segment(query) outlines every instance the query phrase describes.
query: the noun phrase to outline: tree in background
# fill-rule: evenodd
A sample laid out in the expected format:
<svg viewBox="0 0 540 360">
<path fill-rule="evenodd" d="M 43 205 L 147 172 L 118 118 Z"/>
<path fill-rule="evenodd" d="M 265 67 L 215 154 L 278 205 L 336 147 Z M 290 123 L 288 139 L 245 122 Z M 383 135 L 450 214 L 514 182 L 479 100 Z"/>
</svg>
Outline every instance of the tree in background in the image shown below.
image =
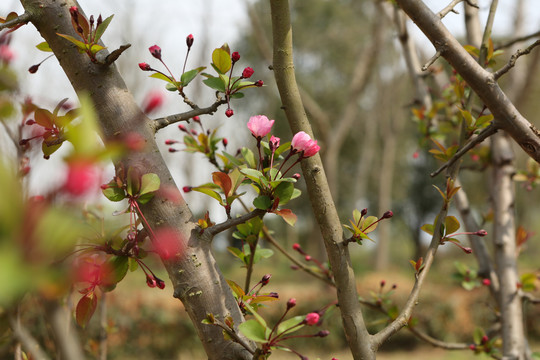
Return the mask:
<svg viewBox="0 0 540 360">
<path fill-rule="evenodd" d="M 339 309 L 348 345 L 354 359 L 374 359 L 379 348 L 387 339 L 405 326 L 420 338 L 436 346 L 485 353 L 495 358 L 529 358 L 533 356 L 524 334 L 522 301 L 539 302 L 528 291 L 535 287 L 536 274 L 518 275 L 516 256 L 528 237 L 516 229 L 514 214 L 514 167 L 510 136 L 533 160 L 540 160 L 538 131 L 521 115 L 496 82 L 512 68 L 519 57 L 532 51 L 537 43 L 515 53 L 506 65 L 495 64 L 497 53 L 490 38 L 497 1 L 492 1 L 490 15 L 481 37 L 474 5 L 467 0 L 465 7 L 470 46 L 462 47 L 440 22 L 460 1 L 453 1 L 436 15 L 419 0 L 398 0 L 392 2 L 343 2 L 341 6 L 319 1 L 313 7 L 300 4 L 291 10 L 287 0 L 271 0 L 272 52 L 260 34 L 261 51 L 272 65 L 281 104 L 293 136 L 278 138 L 271 132 L 275 121 L 261 115 L 251 117 L 247 124 L 257 148 L 254 152 L 245 147 L 233 154 L 227 152 L 228 141 L 204 126 L 199 116 L 219 112 L 236 122 L 234 111 L 247 89 L 265 91 L 250 66 L 241 66 L 241 55 L 225 46 L 213 50 L 211 67 L 177 70 L 167 67 L 165 51 L 155 44 L 149 50 L 154 62 L 139 62 L 139 68 L 179 94 L 190 111 L 152 120 L 136 104 L 113 63 L 129 48 L 128 44 L 109 52 L 99 40 L 113 19 L 85 15 L 75 2 L 22 0 L 25 14 L 8 14 L 0 28 L 12 30 L 31 22 L 46 40 L 38 48 L 53 52 L 80 98 L 80 110 L 65 109 L 63 100 L 52 111 L 26 101 L 20 108 L 21 121 L 14 127 L 4 126 L 16 148 L 17 171 L 2 163 L 2 256 L 2 306 L 17 341 L 35 358 L 46 359 L 52 347 L 63 359 L 85 358 L 68 312 L 73 301 L 75 319 L 82 327 L 91 319 L 103 294 L 114 289 L 129 270 L 142 272 L 149 287 L 164 288 L 166 284 L 147 263 L 149 252 L 158 255 L 167 271 L 176 297 L 182 302 L 210 359 L 263 359 L 280 349 L 298 353 L 287 344 L 294 337 L 328 337 L 327 330 L 310 331 L 310 327 L 320 325 L 330 307 Z M 351 144 L 359 151 L 351 156 L 355 176 L 372 167 L 380 167 L 379 206 L 389 205 L 399 132 L 404 123 L 390 91 L 372 99 L 365 89 L 393 89 L 392 83 L 374 68 L 392 22 L 399 37 L 416 93 L 413 112 L 422 138 L 419 143 L 445 164 L 432 175 L 447 174 L 435 190 L 440 194 L 438 214 L 421 228 L 432 237 L 425 255 L 411 260 L 415 282 L 403 307 L 397 308 L 383 282 L 369 301 L 359 297 L 349 249 L 368 240 L 380 222 L 393 217 L 393 211 L 379 209 L 380 217 L 368 216 L 368 209 L 350 209 L 351 220 L 341 221 L 333 198 L 347 197 L 347 191 L 338 191 L 344 173 L 338 160 Z M 307 314 L 290 317 L 297 300 L 289 298 L 277 323 L 269 323 L 258 312 L 261 304 L 274 302 L 280 295 L 262 291 L 272 278 L 266 274 L 254 285 L 251 279 L 256 261 L 273 254 L 259 245 L 260 237 L 287 255 L 262 220 L 269 212 L 293 225 L 297 216 L 285 206 L 301 194 L 294 186 L 300 178 L 305 181 L 307 192 L 325 247 L 328 265 L 313 258 L 296 243 L 292 249 L 317 266 L 307 267 L 298 261 L 294 264 L 336 290 L 336 301 Z M 479 270 L 457 265 L 464 287 L 487 286 L 500 313 L 489 331 L 478 329 L 471 337 L 473 343 L 447 343 L 424 334 L 412 315 L 439 247 L 450 243 L 477 258 Z M 222 206 L 228 220 L 216 225 L 208 213 L 197 220 L 175 184 L 153 138 L 156 132 L 175 123 L 183 135 L 182 146 L 186 151 L 203 154 L 216 169 L 210 183 L 182 188 L 207 194 Z M 353 57 L 335 57 L 341 43 L 336 41 L 337 49 L 319 46 L 313 34 L 306 34 L 299 59 L 313 75 L 300 90 L 296 83 L 292 43 L 291 14 L 300 21 L 328 23 L 328 34 L 342 35 L 333 26 L 334 17 L 350 18 L 351 29 L 367 39 L 367 48 L 352 49 Z M 490 167 L 494 262 L 486 248 L 485 232 L 471 215 L 465 188 L 459 180 L 462 157 L 471 151 L 480 169 Z M 47 195 L 28 198 L 20 184 L 32 169 L 27 152 L 37 143 L 46 159 L 67 141 L 74 147 L 65 160 L 67 171 L 65 181 Z M 75 215 L 83 194 L 99 187 L 100 163 L 111 160 L 116 167 L 113 179 L 100 187 L 107 198 L 116 203 L 123 201 L 127 221 L 122 226 L 92 208 L 84 208 L 80 217 Z M 211 251 L 213 237 L 233 227 L 241 247 L 228 249 L 247 269 L 244 285 L 224 278 Z M 44 303 L 55 344 L 45 350 L 32 335 L 22 318 L 27 292 Z M 402 8 L 436 46 L 436 56 L 423 67 L 431 68 L 435 86 L 429 88 L 420 72 L 415 46 L 407 34 Z M 357 133 L 351 131 L 365 107 L 382 118 L 377 123 L 380 138 L 384 139 L 380 166 L 372 159 L 357 165 L 356 160 L 374 149 L 369 143 L 377 134 L 368 118 Z M 16 76 L 9 70 L 9 56 L 3 53 L 2 80 L 3 119 L 15 114 Z M 189 95 L 189 83 L 200 79 L 217 93 L 212 104 L 203 106 Z M 387 323 L 374 331 L 366 323 L 364 306 L 381 313 Z M 381 17 L 367 33 L 351 19 L 366 14 Z M 538 166 L 532 165 L 516 179 L 526 181 L 532 187 L 538 175 Z M 252 205 L 243 201 L 244 186 L 256 189 Z M 460 231 L 461 222 L 447 212 L 455 202 L 466 231 Z M 178 152 L 179 140 L 168 140 L 169 152 Z M 461 245 L 459 235 L 469 235 L 471 248 Z M 433 65 L 439 56 L 445 58 L 450 66 Z M 195 40 L 186 36 L 187 58 Z M 240 203 L 245 212 L 236 214 L 232 204 Z M 296 163 L 301 165 L 302 175 L 290 171 Z M 478 146 L 485 139 L 492 141 L 489 148 Z M 252 13 L 255 34 L 261 29 Z M 313 136 L 311 122 L 318 126 L 318 136 Z M 513 83 L 517 93 L 527 86 Z M 325 167 L 318 153 L 322 144 Z M 93 136 L 99 133 L 105 148 Z M 4 32 L 3 46 L 10 45 Z M 100 354 L 106 357 L 106 342 Z M 29 70 L 39 72 L 39 64 Z M 309 122 L 304 107 L 313 119 Z"/>
</svg>

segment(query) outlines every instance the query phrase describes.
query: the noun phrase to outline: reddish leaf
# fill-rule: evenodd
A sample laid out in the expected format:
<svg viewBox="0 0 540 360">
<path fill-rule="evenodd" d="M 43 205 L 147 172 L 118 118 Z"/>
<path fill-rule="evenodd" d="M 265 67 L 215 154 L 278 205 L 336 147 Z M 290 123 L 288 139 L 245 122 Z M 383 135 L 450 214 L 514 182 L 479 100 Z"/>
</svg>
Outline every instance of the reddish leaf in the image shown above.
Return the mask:
<svg viewBox="0 0 540 360">
<path fill-rule="evenodd" d="M 80 326 L 85 327 L 93 315 L 97 306 L 97 297 L 94 292 L 89 292 L 82 297 L 79 301 L 76 307 L 76 321 Z"/>
<path fill-rule="evenodd" d="M 212 172 L 213 182 L 220 187 L 223 191 L 226 197 L 231 196 L 230 192 L 232 187 L 232 182 L 229 176 L 226 174 L 222 172 L 214 172 L 213 174 Z"/>
<path fill-rule="evenodd" d="M 282 217 L 289 225 L 294 226 L 297 220 L 297 216 L 289 209 L 282 209 L 280 210 L 276 210 L 274 213 Z"/>
<path fill-rule="evenodd" d="M 53 114 L 47 110 L 43 109 L 38 109 L 36 110 L 35 111 L 35 120 L 39 125 L 49 129 L 52 129 L 54 125 L 53 118 Z"/>
</svg>

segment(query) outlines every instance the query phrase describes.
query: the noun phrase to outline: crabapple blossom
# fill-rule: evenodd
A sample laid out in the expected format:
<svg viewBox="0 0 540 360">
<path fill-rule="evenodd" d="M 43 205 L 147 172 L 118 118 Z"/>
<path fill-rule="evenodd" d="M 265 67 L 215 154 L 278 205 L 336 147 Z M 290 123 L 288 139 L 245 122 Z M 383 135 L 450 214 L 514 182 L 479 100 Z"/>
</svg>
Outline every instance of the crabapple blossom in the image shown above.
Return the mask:
<svg viewBox="0 0 540 360">
<path fill-rule="evenodd" d="M 292 148 L 294 152 L 303 152 L 302 158 L 306 158 L 310 157 L 314 155 L 320 150 L 320 146 L 318 146 L 316 140 L 312 140 L 310 136 L 306 132 L 301 131 L 294 135 L 291 144 Z"/>
<path fill-rule="evenodd" d="M 249 120 L 247 126 L 255 138 L 259 140 L 261 139 L 269 133 L 275 121 L 276 120 L 269 120 L 266 116 L 262 115 L 258 115 L 256 116 L 252 116 Z"/>
</svg>

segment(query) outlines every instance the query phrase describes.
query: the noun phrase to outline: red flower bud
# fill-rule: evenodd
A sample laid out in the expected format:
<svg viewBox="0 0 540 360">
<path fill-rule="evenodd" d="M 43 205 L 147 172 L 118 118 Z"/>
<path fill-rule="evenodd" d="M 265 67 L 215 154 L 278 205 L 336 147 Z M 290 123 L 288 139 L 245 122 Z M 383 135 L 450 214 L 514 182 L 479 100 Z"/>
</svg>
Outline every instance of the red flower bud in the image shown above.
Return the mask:
<svg viewBox="0 0 540 360">
<path fill-rule="evenodd" d="M 181 124 L 178 125 L 179 130 L 184 131 L 182 132 L 187 132 L 187 127 L 186 129 L 185 125 Z"/>
<path fill-rule="evenodd" d="M 482 280 L 482 284 L 485 286 L 490 286 L 491 284 L 491 280 L 486 278 Z"/>
<path fill-rule="evenodd" d="M 186 43 L 189 50 L 193 44 L 194 40 L 194 38 L 192 34 L 189 34 L 186 38 Z"/>
<path fill-rule="evenodd" d="M 307 314 L 305 320 L 304 320 L 307 325 L 311 326 L 315 325 L 319 322 L 320 316 L 318 313 L 314 312 Z"/>
<path fill-rule="evenodd" d="M 226 110 L 225 115 L 230 118 L 230 117 L 234 115 L 234 111 L 233 110 L 229 108 L 229 109 Z"/>
<path fill-rule="evenodd" d="M 279 299 L 279 294 L 275 292 L 271 292 L 266 296 L 272 297 L 277 299 L 278 297 Z"/>
<path fill-rule="evenodd" d="M 165 282 L 162 280 L 158 278 L 156 278 L 157 287 L 160 289 L 164 289 L 165 287 Z"/>
<path fill-rule="evenodd" d="M 178 143 L 178 141 L 170 139 L 169 139 L 165 141 L 165 144 L 168 145 L 172 145 L 176 143 Z"/>
<path fill-rule="evenodd" d="M 96 25 L 96 27 L 99 27 L 103 21 L 101 14 L 98 16 L 98 17 Z"/>
<path fill-rule="evenodd" d="M 71 6 L 73 7 L 70 7 L 69 11 L 71 15 L 75 20 L 76 18 L 76 23 L 78 20 L 78 8 L 75 6 Z"/>
<path fill-rule="evenodd" d="M 138 64 L 140 69 L 144 71 L 148 71 L 152 70 L 152 69 L 149 64 L 143 62 Z"/>
<path fill-rule="evenodd" d="M 487 235 L 487 231 L 483 229 L 482 230 L 478 230 L 478 231 L 474 233 L 475 235 L 480 236 L 482 237 Z"/>
<path fill-rule="evenodd" d="M 259 80 L 255 82 L 254 85 L 258 87 L 262 87 L 264 84 L 262 80 Z"/>
<path fill-rule="evenodd" d="M 301 177 L 302 176 L 298 173 L 296 173 L 292 176 L 295 180 L 299 180 Z"/>
<path fill-rule="evenodd" d="M 168 151 L 171 153 L 177 152 L 178 150 L 173 148 L 169 148 Z"/>
<path fill-rule="evenodd" d="M 182 188 L 185 193 L 191 192 L 192 191 L 192 187 L 190 186 L 185 186 Z"/>
<path fill-rule="evenodd" d="M 227 138 L 223 138 L 222 141 L 223 146 L 226 147 L 228 145 L 228 141 Z"/>
<path fill-rule="evenodd" d="M 153 288 L 157 286 L 157 282 L 156 282 L 155 278 L 147 275 L 146 282 L 149 287 Z"/>
<path fill-rule="evenodd" d="M 469 349 L 475 351 L 476 349 L 476 345 L 474 344 L 470 344 L 469 347 Z"/>
<path fill-rule="evenodd" d="M 361 215 L 362 217 L 366 215 L 368 211 L 368 210 L 369 209 L 365 208 L 361 210 Z"/>
<path fill-rule="evenodd" d="M 380 287 L 384 287 L 386 283 L 386 281 L 385 280 L 381 280 L 380 285 Z"/>
<path fill-rule="evenodd" d="M 197 136 L 198 134 L 196 130 L 195 129 L 191 129 L 191 134 Z"/>
<path fill-rule="evenodd" d="M 383 214 L 382 219 L 385 219 L 393 217 L 393 212 L 389 210 L 390 211 L 387 211 Z"/>
<path fill-rule="evenodd" d="M 261 280 L 261 283 L 263 286 L 268 284 L 270 279 L 272 275 L 270 274 L 265 274 Z"/>
<path fill-rule="evenodd" d="M 90 25 L 93 26 L 94 22 L 94 17 L 92 14 L 89 19 Z"/>
<path fill-rule="evenodd" d="M 312 257 L 309 255 L 305 255 L 305 260 L 309 262 L 310 260 L 311 262 Z"/>
<path fill-rule="evenodd" d="M 33 65 L 28 69 L 29 73 L 33 73 L 32 74 L 37 72 L 39 68 L 40 64 L 36 64 L 34 65 Z"/>
<path fill-rule="evenodd" d="M 470 248 L 466 247 L 465 247 L 462 249 L 465 253 L 470 254 L 474 251 Z"/>
<path fill-rule="evenodd" d="M 489 339 L 487 335 L 484 335 L 481 340 L 482 345 L 483 344 L 487 343 Z"/>
<path fill-rule="evenodd" d="M 240 59 L 240 54 L 237 52 L 233 52 L 231 56 L 232 61 L 235 62 L 239 61 Z"/>
<path fill-rule="evenodd" d="M 325 337 L 329 335 L 331 333 L 327 330 L 322 330 L 318 332 L 315 336 L 320 337 Z"/>
<path fill-rule="evenodd" d="M 150 47 L 149 46 L 149 50 L 152 56 L 159 60 L 161 60 L 161 48 L 159 47 L 160 46 L 154 45 Z"/>
<path fill-rule="evenodd" d="M 36 123 L 35 120 L 31 119 L 30 119 L 25 122 L 25 124 L 30 126 Z"/>
<path fill-rule="evenodd" d="M 251 67 L 247 67 L 243 70 L 242 74 L 242 78 L 247 79 L 251 77 L 253 75 L 254 71 Z"/>
<path fill-rule="evenodd" d="M 192 119 L 196 122 L 200 123 L 200 117 L 198 116 L 194 116 Z"/>
<path fill-rule="evenodd" d="M 108 189 L 110 186 L 107 184 L 103 184 L 99 187 L 103 190 Z"/>
</svg>

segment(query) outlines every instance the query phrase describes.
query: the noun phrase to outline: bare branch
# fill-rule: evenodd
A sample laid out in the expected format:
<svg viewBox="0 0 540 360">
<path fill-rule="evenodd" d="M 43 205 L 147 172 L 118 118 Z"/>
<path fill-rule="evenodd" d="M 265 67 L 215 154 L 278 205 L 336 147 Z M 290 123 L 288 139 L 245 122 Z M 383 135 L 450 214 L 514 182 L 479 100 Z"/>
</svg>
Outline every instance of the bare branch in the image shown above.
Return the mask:
<svg viewBox="0 0 540 360">
<path fill-rule="evenodd" d="M 437 51 L 433 57 L 429 59 L 427 63 L 422 66 L 422 71 L 426 71 L 429 67 L 430 66 L 441 56 L 441 52 L 439 51 Z"/>
<path fill-rule="evenodd" d="M 527 35 L 519 37 L 498 45 L 494 47 L 496 51 L 497 50 L 498 50 L 510 47 L 515 44 L 521 42 L 522 42 L 538 37 L 540 37 L 540 31 L 537 31 L 537 32 Z"/>
<path fill-rule="evenodd" d="M 208 114 L 210 115 L 216 112 L 219 106 L 227 103 L 225 99 L 218 98 L 211 106 L 204 108 L 196 108 L 190 111 L 178 114 L 168 116 L 154 120 L 154 126 L 155 132 L 171 124 L 182 121 L 186 121 L 196 116 Z"/>
<path fill-rule="evenodd" d="M 436 339 L 421 331 L 412 326 L 407 329 L 420 339 L 424 341 L 433 346 L 448 350 L 469 350 L 469 344 L 463 343 L 452 343 L 443 341 Z"/>
<path fill-rule="evenodd" d="M 306 266 L 288 253 L 274 238 L 269 232 L 265 225 L 263 228 L 263 233 L 267 241 L 271 244 L 280 252 L 303 271 L 316 278 L 325 282 L 329 285 L 335 287 L 335 283 L 330 279 L 314 271 L 310 268 Z"/>
<path fill-rule="evenodd" d="M 215 235 L 228 229 L 232 227 L 243 223 L 255 217 L 262 217 L 267 212 L 264 210 L 256 209 L 253 211 L 236 218 L 230 219 L 224 222 L 210 227 L 206 229 L 211 235 Z"/>
<path fill-rule="evenodd" d="M 32 17 L 30 13 L 26 12 L 15 18 L 0 24 L 0 31 L 7 28 L 11 28 L 16 26 L 20 26 L 26 24 L 30 21 Z"/>
<path fill-rule="evenodd" d="M 525 49 L 523 50 L 520 49 L 515 52 L 510 58 L 510 59 L 507 64 L 500 69 L 496 71 L 493 75 L 496 80 L 506 73 L 512 68 L 514 67 L 518 58 L 524 55 L 528 55 L 534 48 L 540 45 L 540 40 L 537 40 L 532 44 Z"/>
<path fill-rule="evenodd" d="M 540 298 L 534 297 L 532 294 L 524 292 L 521 291 L 520 294 L 523 299 L 528 301 L 529 302 L 533 304 L 540 304 Z"/>
<path fill-rule="evenodd" d="M 39 344 L 36 340 L 26 328 L 14 317 L 10 315 L 9 320 L 12 329 L 15 336 L 23 345 L 25 350 L 31 354 L 33 359 L 34 358 L 37 360 L 48 360 L 50 359 L 41 348 Z"/>
<path fill-rule="evenodd" d="M 491 124 L 480 132 L 477 136 L 473 138 L 466 144 L 455 153 L 449 161 L 444 164 L 434 172 L 430 174 L 431 177 L 435 177 L 448 167 L 452 165 L 470 150 L 490 136 L 496 133 L 497 129 L 495 125 Z"/>
</svg>

